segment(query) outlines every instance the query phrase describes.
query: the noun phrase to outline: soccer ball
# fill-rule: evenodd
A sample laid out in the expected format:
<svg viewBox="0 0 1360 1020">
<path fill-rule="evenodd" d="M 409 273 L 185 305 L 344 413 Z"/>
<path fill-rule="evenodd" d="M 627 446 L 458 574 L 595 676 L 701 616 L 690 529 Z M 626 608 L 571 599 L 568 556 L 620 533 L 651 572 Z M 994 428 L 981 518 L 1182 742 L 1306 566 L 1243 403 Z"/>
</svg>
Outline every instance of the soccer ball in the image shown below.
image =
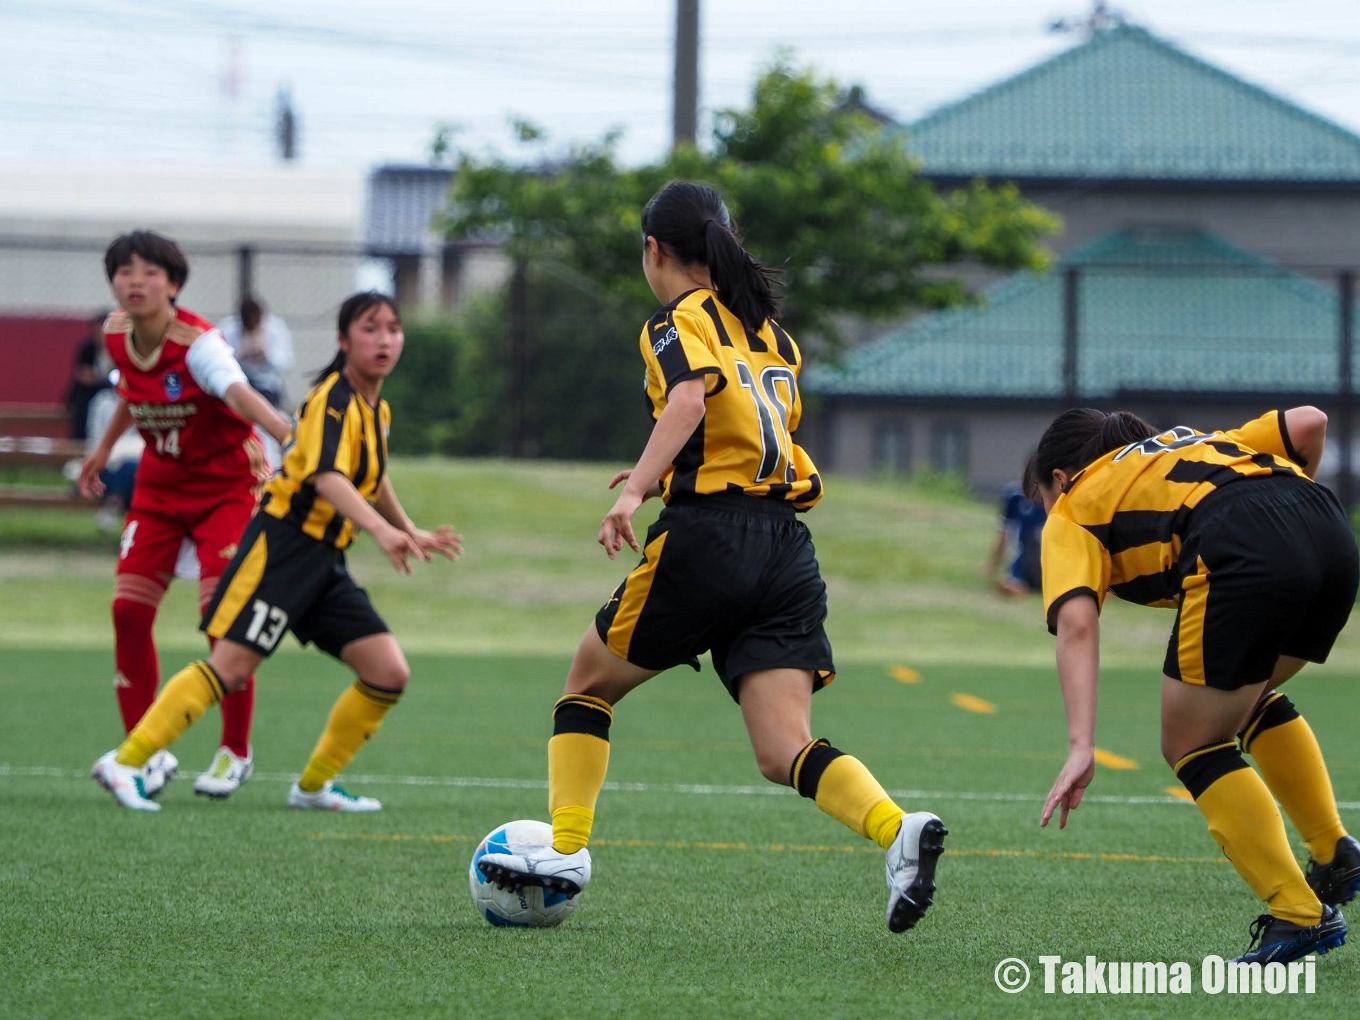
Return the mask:
<svg viewBox="0 0 1360 1020">
<path fill-rule="evenodd" d="M 552 843 L 552 826 L 536 820 L 517 820 L 500 825 L 484 838 L 474 852 L 469 869 L 469 881 L 472 900 L 477 911 L 495 926 L 520 927 L 553 927 L 565 920 L 574 910 L 581 894 L 572 896 L 534 886 L 525 886 L 518 892 L 500 889 L 489 881 L 477 867 L 479 860 L 488 853 L 513 853 L 526 846 L 546 846 Z"/>
</svg>

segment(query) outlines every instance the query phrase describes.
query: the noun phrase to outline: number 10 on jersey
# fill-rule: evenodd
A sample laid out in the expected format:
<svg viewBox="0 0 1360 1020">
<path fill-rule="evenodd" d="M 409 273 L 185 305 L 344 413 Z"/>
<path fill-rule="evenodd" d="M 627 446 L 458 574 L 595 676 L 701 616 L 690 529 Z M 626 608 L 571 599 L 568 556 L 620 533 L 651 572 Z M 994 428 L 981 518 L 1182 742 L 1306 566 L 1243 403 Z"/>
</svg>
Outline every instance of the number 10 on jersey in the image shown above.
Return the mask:
<svg viewBox="0 0 1360 1020">
<path fill-rule="evenodd" d="M 783 482 L 792 483 L 796 478 L 789 422 L 796 390 L 796 377 L 791 368 L 783 365 L 769 366 L 761 370 L 758 380 L 745 361 L 735 360 L 740 385 L 748 391 L 755 405 L 761 433 L 762 455 L 755 482 L 771 481 L 783 461 Z"/>
</svg>

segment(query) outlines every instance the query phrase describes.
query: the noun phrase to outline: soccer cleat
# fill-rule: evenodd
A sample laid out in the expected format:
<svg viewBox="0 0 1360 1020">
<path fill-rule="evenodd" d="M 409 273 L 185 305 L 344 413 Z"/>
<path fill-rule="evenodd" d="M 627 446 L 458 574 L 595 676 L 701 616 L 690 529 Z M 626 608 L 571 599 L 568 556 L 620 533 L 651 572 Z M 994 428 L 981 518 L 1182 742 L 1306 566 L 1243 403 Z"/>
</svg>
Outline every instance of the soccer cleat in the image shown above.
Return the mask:
<svg viewBox="0 0 1360 1020">
<path fill-rule="evenodd" d="M 1333 860 L 1324 866 L 1310 858 L 1306 878 L 1309 885 L 1322 903 L 1333 906 L 1351 902 L 1360 890 L 1360 843 L 1354 837 L 1347 835 L 1338 840 Z"/>
<path fill-rule="evenodd" d="M 373 798 L 353 795 L 328 780 L 320 790 L 313 792 L 303 791 L 296 781 L 292 786 L 288 799 L 289 808 L 309 810 L 324 810 L 353 813 L 375 812 L 381 810 L 381 802 Z"/>
<path fill-rule="evenodd" d="M 887 910 L 887 926 L 892 933 L 899 933 L 915 926 L 933 902 L 934 878 L 938 858 L 943 851 L 943 837 L 949 833 L 938 817 L 927 812 L 904 815 L 897 837 L 887 851 L 886 876 L 890 894 Z"/>
<path fill-rule="evenodd" d="M 147 798 L 155 798 L 162 792 L 169 780 L 178 773 L 179 763 L 175 756 L 166 750 L 161 750 L 152 755 L 142 769 L 145 794 Z"/>
<path fill-rule="evenodd" d="M 1261 914 L 1249 929 L 1252 939 L 1247 952 L 1231 962 L 1238 963 L 1286 963 L 1300 959 L 1310 954 L 1324 955 L 1331 950 L 1344 945 L 1347 932 L 1347 924 L 1340 911 L 1334 906 L 1324 905 L 1322 918 L 1317 925 L 1301 926 L 1268 914 Z"/>
<path fill-rule="evenodd" d="M 117 750 L 112 750 L 99 758 L 92 767 L 91 776 L 114 796 L 120 805 L 130 809 L 146 811 L 160 811 L 160 806 L 146 796 L 143 773 L 141 769 L 121 764 L 116 761 Z"/>
<path fill-rule="evenodd" d="M 487 853 L 477 863 L 478 869 L 496 887 L 517 892 L 525 886 L 538 886 L 549 892 L 563 893 L 569 897 L 579 895 L 589 883 L 591 875 L 591 859 L 588 849 L 583 848 L 570 854 L 563 854 L 554 850 L 550 845 L 534 848 L 520 854 Z"/>
<path fill-rule="evenodd" d="M 194 786 L 194 793 L 211 797 L 224 799 L 233 793 L 250 778 L 253 772 L 253 755 L 242 758 L 236 755 L 224 745 L 218 751 L 208 769 L 197 777 Z"/>
</svg>

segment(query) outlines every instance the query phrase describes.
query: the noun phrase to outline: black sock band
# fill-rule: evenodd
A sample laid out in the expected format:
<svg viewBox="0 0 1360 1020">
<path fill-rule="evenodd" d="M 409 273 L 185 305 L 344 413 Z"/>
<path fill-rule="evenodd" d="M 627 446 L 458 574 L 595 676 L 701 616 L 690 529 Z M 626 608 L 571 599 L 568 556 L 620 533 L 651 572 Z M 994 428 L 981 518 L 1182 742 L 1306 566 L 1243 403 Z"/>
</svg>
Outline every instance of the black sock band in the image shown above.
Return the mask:
<svg viewBox="0 0 1360 1020">
<path fill-rule="evenodd" d="M 223 683 L 216 671 L 205 661 L 201 660 L 191 664 L 199 669 L 208 683 L 210 688 L 215 696 L 215 700 L 219 702 L 228 695 Z"/>
<path fill-rule="evenodd" d="M 1175 767 L 1176 775 L 1196 800 L 1214 783 L 1229 773 L 1249 767 L 1235 743 L 1230 741 L 1205 745 L 1190 752 L 1178 761 Z"/>
<path fill-rule="evenodd" d="M 388 707 L 395 705 L 402 695 L 404 690 L 395 690 L 377 687 L 366 682 L 360 678 L 354 684 L 355 690 L 370 700 Z"/>
<path fill-rule="evenodd" d="M 566 695 L 557 702 L 554 711 L 554 736 L 569 733 L 582 733 L 608 741 L 610 726 L 612 722 L 612 710 L 608 703 L 601 699 L 585 695 Z"/>
<path fill-rule="evenodd" d="M 1299 714 L 1286 695 L 1279 692 L 1273 692 L 1261 703 L 1238 736 L 1243 753 L 1249 753 L 1251 744 L 1260 733 L 1299 718 Z"/>
<path fill-rule="evenodd" d="M 831 746 L 827 740 L 818 738 L 805 747 L 796 757 L 791 767 L 790 784 L 802 797 L 815 799 L 819 783 L 824 772 L 831 762 L 843 755 L 841 751 Z"/>
</svg>

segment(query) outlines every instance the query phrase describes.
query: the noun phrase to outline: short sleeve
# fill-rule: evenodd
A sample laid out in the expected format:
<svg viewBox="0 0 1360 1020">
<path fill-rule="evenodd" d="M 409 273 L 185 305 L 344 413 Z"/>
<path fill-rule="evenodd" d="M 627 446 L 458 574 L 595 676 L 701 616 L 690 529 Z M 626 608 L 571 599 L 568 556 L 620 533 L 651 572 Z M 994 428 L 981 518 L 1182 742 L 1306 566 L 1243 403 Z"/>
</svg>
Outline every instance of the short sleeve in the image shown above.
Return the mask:
<svg viewBox="0 0 1360 1020">
<path fill-rule="evenodd" d="M 712 396 L 722 389 L 726 381 L 720 362 L 709 345 L 707 335 L 700 322 L 693 315 L 678 310 L 654 319 L 644 329 L 640 342 L 641 351 L 650 377 L 658 380 L 665 395 L 681 382 L 704 375 L 713 375 L 714 379 L 706 387 L 706 396 Z"/>
<path fill-rule="evenodd" d="M 1266 453 L 1284 458 L 1306 468 L 1307 463 L 1294 447 L 1288 434 L 1283 410 L 1273 410 L 1225 434 L 1226 439 L 1259 453 Z"/>
<path fill-rule="evenodd" d="M 336 472 L 351 477 L 355 468 L 356 438 L 348 416 L 349 394 L 343 387 L 332 385 L 329 389 L 315 393 L 303 407 L 294 431 L 293 446 L 302 456 L 301 479 L 306 480 L 323 473 Z"/>
<path fill-rule="evenodd" d="M 1051 513 L 1042 532 L 1041 557 L 1044 603 L 1047 624 L 1051 633 L 1057 634 L 1057 613 L 1064 602 L 1077 595 L 1091 595 L 1101 607 L 1111 579 L 1111 561 L 1108 551 L 1091 532 L 1063 516 Z"/>
<path fill-rule="evenodd" d="M 238 382 L 247 382 L 246 375 L 240 367 L 231 348 L 219 330 L 213 329 L 203 332 L 191 345 L 186 356 L 186 365 L 191 375 L 206 392 L 220 399 L 224 397 L 228 388 Z"/>
</svg>

